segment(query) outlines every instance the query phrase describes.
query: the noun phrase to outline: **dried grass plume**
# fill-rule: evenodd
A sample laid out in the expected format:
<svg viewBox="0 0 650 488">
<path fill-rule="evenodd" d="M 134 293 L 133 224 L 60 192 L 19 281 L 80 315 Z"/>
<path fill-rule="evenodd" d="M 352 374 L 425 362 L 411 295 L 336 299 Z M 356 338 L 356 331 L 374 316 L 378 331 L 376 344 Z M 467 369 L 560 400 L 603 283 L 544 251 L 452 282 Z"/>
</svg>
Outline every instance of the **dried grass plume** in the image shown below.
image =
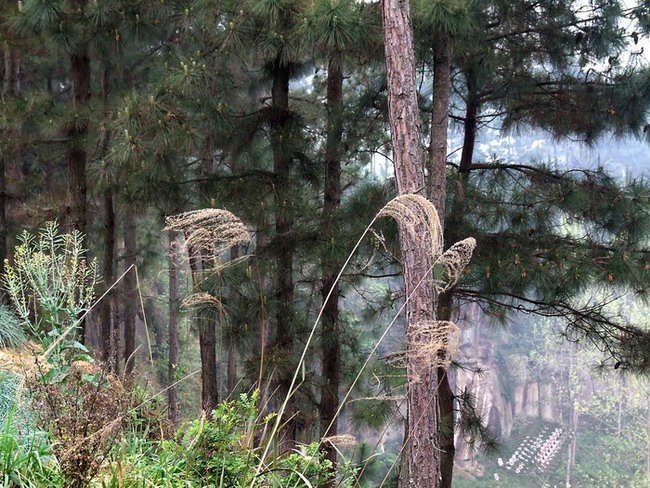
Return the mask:
<svg viewBox="0 0 650 488">
<path fill-rule="evenodd" d="M 392 218 L 400 224 L 419 241 L 423 243 L 429 251 L 430 264 L 434 267 L 441 265 L 443 269 L 440 277 L 434 278 L 434 285 L 440 293 L 446 291 L 456 284 L 470 260 L 476 245 L 476 240 L 470 237 L 456 243 L 443 253 L 444 248 L 442 228 L 435 205 L 421 195 L 411 194 L 400 195 L 389 202 L 380 210 L 378 216 L 387 216 Z"/>
<path fill-rule="evenodd" d="M 243 222 L 228 210 L 207 208 L 166 217 L 166 230 L 171 230 L 181 232 L 185 238 L 183 249 L 191 257 L 196 257 L 203 251 L 209 251 L 215 256 L 237 244 L 250 241 L 251 237 Z"/>
</svg>

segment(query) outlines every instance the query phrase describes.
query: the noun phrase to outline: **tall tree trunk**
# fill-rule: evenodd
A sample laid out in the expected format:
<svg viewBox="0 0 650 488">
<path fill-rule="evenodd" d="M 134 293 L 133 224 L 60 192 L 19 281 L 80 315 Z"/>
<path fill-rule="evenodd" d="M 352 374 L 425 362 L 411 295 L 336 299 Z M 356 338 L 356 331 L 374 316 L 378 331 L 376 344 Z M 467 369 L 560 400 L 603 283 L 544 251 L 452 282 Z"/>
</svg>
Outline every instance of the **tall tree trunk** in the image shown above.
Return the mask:
<svg viewBox="0 0 650 488">
<path fill-rule="evenodd" d="M 87 222 L 87 212 L 86 195 L 87 191 L 86 174 L 86 155 L 84 139 L 87 133 L 87 121 L 78 113 L 79 119 L 68 125 L 67 134 L 70 140 L 68 144 L 67 155 L 67 171 L 68 185 L 67 202 L 68 226 L 71 230 L 75 230 L 85 233 Z M 90 98 L 90 60 L 85 50 L 71 55 L 72 79 L 71 97 L 73 110 L 80 112 L 84 105 Z"/>
<path fill-rule="evenodd" d="M 125 373 L 127 376 L 133 373 L 135 366 L 136 320 L 137 310 L 137 297 L 136 288 L 135 269 L 131 269 L 124 278 L 126 294 L 125 300 L 124 323 L 124 351 Z M 136 221 L 135 210 L 133 204 L 128 204 L 126 209 L 124 233 L 125 237 L 125 267 L 128 268 L 136 264 Z"/>
<path fill-rule="evenodd" d="M 232 329 L 229 331 L 228 338 L 227 373 L 227 394 L 230 399 L 234 398 L 234 393 L 237 383 L 237 365 L 236 342 L 234 336 L 234 332 Z M 238 244 L 231 247 L 230 252 L 230 260 L 232 262 L 238 259 L 240 255 L 240 248 Z"/>
<path fill-rule="evenodd" d="M 454 432 L 455 426 L 454 396 L 449 377 L 448 370 L 444 368 L 438 368 L 438 373 L 440 385 L 438 392 L 438 404 L 440 416 L 440 438 L 441 460 L 441 488 L 451 488 L 452 486 L 455 452 Z M 438 316 L 440 320 L 450 321 L 452 318 L 452 309 L 454 297 L 453 291 L 450 290 L 440 296 L 438 311 Z"/>
<path fill-rule="evenodd" d="M 466 110 L 464 124 L 464 135 L 463 146 L 460 163 L 460 173 L 468 173 L 471 169 L 476 139 L 477 129 L 477 116 L 480 103 L 477 92 L 477 74 L 475 68 L 469 68 L 466 74 L 467 91 Z"/>
<path fill-rule="evenodd" d="M 67 145 L 67 206 L 66 213 L 68 231 L 76 230 L 84 234 L 83 247 L 87 248 L 86 228 L 87 224 L 87 210 L 86 195 L 87 191 L 86 172 L 86 162 L 85 137 L 87 133 L 87 121 L 80 113 L 83 109 L 83 105 L 90 99 L 91 91 L 91 79 L 90 60 L 87 54 L 86 47 L 71 56 L 72 77 L 71 98 L 73 110 L 77 112 L 77 120 L 69 124 L 66 130 L 69 141 Z M 85 338 L 85 321 L 81 321 L 79 332 L 79 338 L 83 344 Z"/>
<path fill-rule="evenodd" d="M 220 385 L 217 378 L 217 336 L 216 332 L 217 322 L 217 310 L 207 309 L 198 311 L 197 316 L 199 332 L 199 343 L 202 373 L 202 410 L 209 419 L 218 403 Z M 204 142 L 201 174 L 203 178 L 209 177 L 213 171 L 214 150 L 212 134 L 208 128 Z M 191 269 L 195 278 L 194 284 L 197 291 L 201 288 L 206 276 L 213 269 L 213 257 L 207 249 L 201 249 L 200 257 L 201 274 L 197 274 L 195 268 Z M 209 189 L 206 187 L 201 188 L 205 199 L 210 200 Z M 212 294 L 213 290 L 203 290 Z M 192 257 L 189 262 L 192 263 Z"/>
<path fill-rule="evenodd" d="M 13 134 L 3 130 L 2 138 L 5 139 L 0 147 L 0 276 L 4 275 L 5 267 L 4 261 L 8 254 L 8 194 L 7 177 L 9 158 L 16 158 L 18 153 L 16 145 L 12 140 L 18 140 L 17 134 Z M 5 43 L 4 52 L 4 70 L 3 95 L 12 96 L 16 96 L 20 94 L 21 89 L 20 76 L 21 66 L 19 52 Z"/>
<path fill-rule="evenodd" d="M 449 109 L 451 88 L 451 49 L 449 36 L 443 33 L 439 33 L 434 36 L 433 54 L 434 58 L 434 76 L 433 99 L 431 126 L 431 138 L 428 150 L 428 162 L 429 176 L 428 197 L 435 205 L 438 211 L 440 221 L 444 222 L 445 215 L 446 181 L 445 175 L 448 146 L 447 140 L 448 134 Z"/>
<path fill-rule="evenodd" d="M 169 332 L 168 339 L 169 343 L 168 374 L 168 384 L 170 385 L 167 393 L 168 399 L 168 417 L 174 425 L 178 425 L 179 417 L 179 393 L 178 386 L 173 384 L 177 381 L 176 374 L 179 362 L 179 283 L 178 272 L 179 266 L 177 232 L 173 231 L 168 231 L 169 247 L 169 252 L 168 256 L 169 268 Z"/>
<path fill-rule="evenodd" d="M 445 218 L 446 182 L 446 161 L 448 149 L 448 118 L 451 88 L 451 40 L 447 34 L 438 32 L 434 37 L 433 51 L 434 63 L 434 79 L 430 145 L 428 150 L 429 176 L 428 197 L 436 206 L 442 223 Z M 443 368 L 438 368 L 439 385 L 438 394 L 438 405 L 440 417 L 440 436 L 441 488 L 451 488 L 455 453 L 453 395 L 447 371 Z M 440 297 L 438 315 L 440 320 L 451 320 L 453 297 L 453 291 L 449 292 Z"/>
<path fill-rule="evenodd" d="M 407 340 L 407 415 L 406 444 L 402 460 L 404 476 L 399 477 L 402 487 L 438 487 L 440 480 L 440 459 L 438 431 L 438 377 L 437 370 L 432 361 L 424 361 L 415 354 L 412 345 L 419 337 L 419 328 L 434 321 L 438 297 L 428 276 L 429 260 L 425 246 L 400 225 L 400 241 L 402 253 L 406 297 L 410 297 L 406 306 Z M 418 193 L 424 190 L 425 184 L 420 131 L 420 118 L 418 109 L 409 4 L 407 0 L 382 0 L 382 11 L 386 58 L 392 145 L 398 194 Z M 431 175 L 432 180 L 436 180 L 445 176 Z"/>
<path fill-rule="evenodd" d="M 322 257 L 322 295 L 324 303 L 322 319 L 322 334 L 321 345 L 323 382 L 321 390 L 320 412 L 322 437 L 333 436 L 338 433 L 338 420 L 335 416 L 339 406 L 339 394 L 341 359 L 341 346 L 339 316 L 339 286 L 336 280 L 341 264 L 334 242 L 337 225 L 336 220 L 341 201 L 341 149 L 343 130 L 342 112 L 343 104 L 343 75 L 340 64 L 337 60 L 331 59 L 328 66 L 327 85 L 327 103 L 328 113 L 326 141 L 323 222 L 323 234 L 325 241 L 325 251 Z M 325 443 L 326 459 L 335 464 L 337 459 L 337 451 L 331 443 Z M 329 480 L 326 486 L 333 486 L 335 482 L 335 478 Z"/>
<path fill-rule="evenodd" d="M 278 55 L 274 63 L 274 72 L 272 90 L 272 98 L 273 118 L 271 126 L 271 142 L 275 175 L 278 181 L 275 188 L 276 200 L 275 229 L 277 238 L 276 271 L 276 330 L 275 339 L 276 351 L 280 358 L 293 358 L 294 333 L 293 286 L 293 246 L 289 235 L 293 224 L 290 205 L 292 198 L 289 182 L 291 156 L 287 147 L 289 115 L 289 92 L 290 66 Z M 296 424 L 294 419 L 295 405 L 290 398 L 285 411 L 286 419 L 285 426 L 280 436 L 280 450 L 287 450 L 293 447 L 296 434 Z M 281 402 L 290 394 L 291 374 L 281 373 L 277 381 L 276 400 Z"/>
<path fill-rule="evenodd" d="M 204 311 L 198 310 L 196 315 L 199 331 L 199 343 L 201 366 L 201 407 L 203 412 L 206 417 L 210 418 L 218 403 L 217 374 L 216 347 L 216 335 L 214 315 L 211 311 Z M 202 276 L 201 259 L 195 250 L 189 249 L 190 258 L 189 261 L 192 273 L 192 277 L 194 292 L 201 291 Z"/>
<path fill-rule="evenodd" d="M 115 278 L 114 264 L 115 256 L 115 215 L 112 189 L 108 188 L 104 192 L 104 253 L 103 272 L 104 286 L 106 290 L 112 285 Z M 100 320 L 102 348 L 102 353 L 101 357 L 105 367 L 110 370 L 114 361 L 114 356 L 116 353 L 113 320 L 113 300 L 110 294 L 103 299 L 100 311 Z"/>
</svg>

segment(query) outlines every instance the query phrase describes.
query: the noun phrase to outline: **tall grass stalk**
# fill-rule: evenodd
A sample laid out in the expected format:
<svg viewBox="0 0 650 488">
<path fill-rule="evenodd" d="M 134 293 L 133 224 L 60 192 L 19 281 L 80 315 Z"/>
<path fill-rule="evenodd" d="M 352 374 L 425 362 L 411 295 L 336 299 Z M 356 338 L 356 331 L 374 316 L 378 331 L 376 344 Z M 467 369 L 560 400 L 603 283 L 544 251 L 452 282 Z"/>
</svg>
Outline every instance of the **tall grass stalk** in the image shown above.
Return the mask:
<svg viewBox="0 0 650 488">
<path fill-rule="evenodd" d="M 325 309 L 325 305 L 329 300 L 334 290 L 344 271 L 363 240 L 379 217 L 381 213 L 378 213 L 366 228 L 356 243 L 339 272 L 321 306 L 302 351 L 301 356 L 293 376 L 286 396 L 277 415 L 273 428 L 271 431 L 258 465 L 254 476 L 251 481 L 250 488 L 254 487 L 254 480 L 258 477 L 273 440 L 279 429 L 282 418 L 291 397 L 294 393 L 294 387 L 299 374 L 301 370 L 308 350 L 315 335 L 316 330 Z"/>
</svg>

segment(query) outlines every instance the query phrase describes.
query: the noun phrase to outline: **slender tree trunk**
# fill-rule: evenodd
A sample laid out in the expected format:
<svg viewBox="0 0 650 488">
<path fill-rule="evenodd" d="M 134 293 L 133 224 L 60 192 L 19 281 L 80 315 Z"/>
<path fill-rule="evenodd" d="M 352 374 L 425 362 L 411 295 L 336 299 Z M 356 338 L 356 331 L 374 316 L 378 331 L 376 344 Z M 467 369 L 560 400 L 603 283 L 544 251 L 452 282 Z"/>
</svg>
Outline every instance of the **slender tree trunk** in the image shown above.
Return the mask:
<svg viewBox="0 0 650 488">
<path fill-rule="evenodd" d="M 3 131 L 1 135 L 3 140 L 0 149 L 0 275 L 3 275 L 5 269 L 4 260 L 8 255 L 8 246 L 7 242 L 8 232 L 8 222 L 7 218 L 8 206 L 8 190 L 6 178 L 8 158 L 15 152 L 15 144 L 11 143 L 13 136 L 9 131 Z M 3 96 L 14 96 L 19 94 L 20 90 L 19 76 L 20 68 L 20 64 L 17 52 L 8 45 L 4 46 L 4 69 Z"/>
<path fill-rule="evenodd" d="M 68 191 L 67 198 L 68 225 L 71 230 L 76 230 L 85 234 L 87 223 L 87 212 L 86 195 L 87 191 L 86 174 L 86 152 L 84 146 L 84 139 L 87 134 L 87 121 L 82 119 L 70 124 L 67 131 L 70 142 L 68 143 L 67 160 Z M 90 60 L 85 50 L 71 55 L 72 75 L 72 85 L 71 92 L 73 110 L 80 111 L 85 103 L 90 99 Z"/>
<path fill-rule="evenodd" d="M 470 68 L 467 73 L 467 92 L 466 110 L 464 124 L 464 137 L 463 146 L 460 163 L 460 173 L 468 173 L 471 169 L 476 139 L 477 129 L 477 118 L 479 106 L 479 99 L 477 93 L 477 74 L 474 68 Z"/>
<path fill-rule="evenodd" d="M 179 266 L 177 232 L 173 231 L 168 231 L 169 247 L 169 252 L 168 256 L 169 268 L 169 337 L 168 380 L 169 388 L 167 392 L 168 400 L 168 417 L 174 425 L 178 425 L 179 417 L 179 391 L 178 386 L 173 384 L 177 381 L 176 374 L 179 362 L 179 283 L 178 272 Z"/>
<path fill-rule="evenodd" d="M 438 298 L 428 275 L 429 259 L 425 246 L 401 226 L 400 235 L 406 296 L 410 298 L 406 306 L 407 338 L 407 413 L 406 446 L 402 459 L 403 467 L 400 481 L 401 487 L 438 488 L 440 480 L 440 459 L 438 429 L 439 418 L 438 405 L 438 374 L 433 362 L 418 358 L 411 345 L 418 342 L 422 327 L 434 321 Z M 414 57 L 408 0 L 382 0 L 382 11 L 386 58 L 392 145 L 398 194 L 419 193 L 425 189 L 421 136 L 415 77 Z M 431 175 L 432 181 L 442 177 L 438 175 Z"/>
<path fill-rule="evenodd" d="M 104 286 L 106 290 L 112 285 L 115 279 L 114 263 L 115 259 L 115 215 L 112 189 L 109 188 L 104 191 L 104 253 L 103 272 Z M 113 319 L 113 300 L 110 294 L 103 299 L 100 312 L 102 351 L 101 357 L 104 364 L 107 369 L 112 369 L 115 353 L 116 355 Z"/>
<path fill-rule="evenodd" d="M 234 398 L 234 393 L 237 383 L 237 364 L 236 343 L 233 330 L 230 329 L 228 337 L 228 346 L 227 369 L 227 393 L 229 398 Z M 240 249 L 239 245 L 231 246 L 230 253 L 230 258 L 231 262 L 239 258 L 240 254 Z"/>
<path fill-rule="evenodd" d="M 291 215 L 290 203 L 293 198 L 289 186 L 289 178 L 291 157 L 286 142 L 289 135 L 289 92 L 290 66 L 278 56 L 275 61 L 272 94 L 273 120 L 271 126 L 271 141 L 274 165 L 274 172 L 278 182 L 275 188 L 276 202 L 275 230 L 277 237 L 276 272 L 276 331 L 275 340 L 277 355 L 288 359 L 293 357 L 294 336 L 293 283 L 293 246 L 289 237 L 293 223 Z M 294 402 L 290 398 L 285 411 L 286 419 L 285 426 L 280 436 L 280 450 L 287 450 L 293 447 L 296 435 L 296 424 L 293 418 L 295 410 Z M 276 401 L 282 402 L 290 393 L 291 373 L 282 373 L 277 381 Z"/>
<path fill-rule="evenodd" d="M 212 309 L 199 310 L 197 316 L 199 332 L 199 341 L 202 375 L 202 410 L 209 419 L 218 403 L 220 385 L 217 375 L 217 311 Z M 192 268 L 194 280 L 195 291 L 201 290 L 203 282 L 213 267 L 213 262 L 208 250 L 203 249 L 196 257 L 200 256 L 201 273 L 197 273 L 196 268 Z M 212 135 L 208 130 L 204 142 L 201 175 L 205 178 L 209 177 L 213 171 L 214 148 Z M 206 199 L 210 199 L 208 188 L 204 187 L 202 190 Z M 212 293 L 212 290 L 204 290 Z M 189 262 L 192 263 L 193 257 Z"/>
<path fill-rule="evenodd" d="M 256 355 L 259 359 L 258 377 L 255 378 L 259 392 L 259 397 L 258 406 L 261 418 L 270 413 L 270 397 L 269 399 L 270 385 L 269 374 L 267 366 L 268 356 L 268 350 L 270 342 L 267 309 L 269 291 L 271 287 L 268 271 L 262 267 L 259 258 L 255 257 L 255 264 L 257 272 L 257 278 L 259 294 L 260 314 L 258 342 L 256 344 Z M 268 234 L 267 230 L 269 226 L 266 214 L 260 211 L 259 216 L 260 221 L 257 226 L 256 239 L 256 249 L 264 249 L 268 244 Z M 255 441 L 255 446 L 259 445 L 260 438 L 256 434 Z"/>
<path fill-rule="evenodd" d="M 434 62 L 434 74 L 433 101 L 431 127 L 431 138 L 428 151 L 429 173 L 430 177 L 428 198 L 436 205 L 442 223 L 445 218 L 446 182 L 446 161 L 448 149 L 448 117 L 451 89 L 451 41 L 448 35 L 443 33 L 437 33 L 434 38 L 433 50 Z M 449 379 L 448 371 L 443 368 L 438 368 L 439 385 L 438 394 L 438 405 L 440 417 L 440 436 L 441 488 L 451 488 L 452 484 L 455 451 L 454 434 L 455 419 L 453 406 L 454 398 Z M 438 312 L 439 320 L 451 320 L 453 297 L 453 291 L 449 292 L 440 297 Z"/>
<path fill-rule="evenodd" d="M 439 33 L 435 35 L 433 48 L 434 60 L 434 87 L 431 126 L 431 138 L 428 150 L 429 185 L 428 197 L 436 206 L 441 222 L 444 222 L 445 215 L 446 181 L 445 175 L 446 169 L 446 161 L 448 149 L 448 118 L 451 88 L 451 52 L 449 35 Z"/>
<path fill-rule="evenodd" d="M 578 415 L 577 409 L 574 407 L 572 407 L 571 420 L 571 430 L 572 436 L 568 450 L 567 457 L 567 467 L 565 483 L 566 488 L 571 488 L 571 480 L 573 469 L 575 462 L 577 443 L 577 437 Z"/>
<path fill-rule="evenodd" d="M 452 486 L 455 452 L 455 444 L 454 440 L 455 426 L 454 395 L 451 385 L 448 370 L 443 368 L 438 368 L 438 374 L 440 384 L 438 392 L 438 403 L 440 414 L 440 438 L 441 460 L 441 488 L 451 488 Z M 453 291 L 450 290 L 440 296 L 438 311 L 438 316 L 440 320 L 448 321 L 452 319 L 452 311 L 454 296 Z"/>
<path fill-rule="evenodd" d="M 234 341 L 231 339 L 228 344 L 227 369 L 227 393 L 229 398 L 234 398 L 234 393 L 237 383 L 237 360 L 236 349 Z"/>
<path fill-rule="evenodd" d="M 125 374 L 128 376 L 132 374 L 135 368 L 136 319 L 137 311 L 137 297 L 136 288 L 135 269 L 131 269 L 124 278 L 126 294 L 125 298 L 124 325 L 124 352 Z M 126 210 L 124 231 L 125 239 L 125 268 L 136 265 L 136 221 L 135 210 L 133 204 L 128 204 Z"/>
<path fill-rule="evenodd" d="M 87 224 L 87 209 L 86 196 L 87 192 L 86 171 L 86 161 L 85 138 L 87 134 L 87 121 L 79 113 L 79 119 L 69 124 L 66 130 L 69 141 L 67 145 L 67 205 L 66 214 L 68 231 L 76 230 L 84 234 L 83 248 L 87 248 L 86 228 Z M 91 93 L 90 86 L 91 77 L 90 60 L 84 47 L 82 50 L 72 55 L 70 59 L 72 70 L 72 82 L 71 93 L 72 109 L 78 112 L 82 110 L 84 105 L 90 98 Z M 80 342 L 85 342 L 85 320 L 80 323 L 79 334 Z"/>
<path fill-rule="evenodd" d="M 215 327 L 214 314 L 209 311 L 197 311 L 197 321 L 199 329 L 199 343 L 201 366 L 201 406 L 205 416 L 210 418 L 218 402 L 217 375 L 216 344 L 216 331 Z M 201 260 L 193 249 L 189 249 L 190 258 L 189 262 L 192 273 L 194 292 L 200 291 L 202 279 Z"/>
<path fill-rule="evenodd" d="M 331 59 L 328 66 L 327 89 L 327 103 L 328 111 L 325 165 L 325 180 L 323 218 L 324 224 L 323 235 L 326 240 L 324 253 L 322 257 L 322 296 L 325 301 L 322 318 L 322 338 L 321 342 L 323 382 L 321 392 L 320 414 L 321 418 L 321 437 L 334 436 L 338 431 L 338 420 L 335 416 L 339 406 L 339 394 L 341 359 L 341 346 L 339 316 L 339 298 L 340 292 L 336 278 L 341 264 L 334 242 L 337 225 L 336 220 L 341 201 L 341 147 L 343 131 L 342 111 L 343 105 L 343 74 L 339 62 Z M 324 447 L 327 459 L 336 465 L 337 451 L 331 443 L 325 443 Z M 333 486 L 335 482 L 335 478 L 329 480 L 326 486 Z"/>
</svg>

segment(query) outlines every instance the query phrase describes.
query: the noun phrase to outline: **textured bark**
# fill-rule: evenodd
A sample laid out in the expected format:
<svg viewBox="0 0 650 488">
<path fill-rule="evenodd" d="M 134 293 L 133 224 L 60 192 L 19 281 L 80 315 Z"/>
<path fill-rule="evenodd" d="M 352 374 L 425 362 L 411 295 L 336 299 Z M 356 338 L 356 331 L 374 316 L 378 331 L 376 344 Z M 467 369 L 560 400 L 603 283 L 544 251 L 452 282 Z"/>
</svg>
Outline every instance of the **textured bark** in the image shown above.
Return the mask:
<svg viewBox="0 0 650 488">
<path fill-rule="evenodd" d="M 339 318 L 339 299 L 340 291 L 335 279 L 342 264 L 337 256 L 334 239 L 336 232 L 336 214 L 341 204 L 341 147 L 343 131 L 342 111 L 343 103 L 343 75 L 339 63 L 331 59 L 328 66 L 327 89 L 327 103 L 328 113 L 326 142 L 323 220 L 324 224 L 323 235 L 325 239 L 325 252 L 322 258 L 322 296 L 325 301 L 322 318 L 322 338 L 321 342 L 323 382 L 321 390 L 320 412 L 322 437 L 333 436 L 338 433 L 338 420 L 335 416 L 339 406 L 339 395 L 341 360 L 341 344 Z M 337 451 L 330 443 L 324 443 L 326 458 L 335 464 L 337 459 Z M 336 480 L 331 478 L 325 486 L 333 486 Z M 331 289 L 331 294 L 328 300 L 326 299 Z"/>
<path fill-rule="evenodd" d="M 398 194 L 423 192 L 425 186 L 419 116 L 415 78 L 414 59 L 409 7 L 407 0 L 382 0 L 382 11 L 386 58 L 393 157 Z M 400 483 L 402 487 L 438 487 L 440 480 L 440 460 L 438 430 L 438 373 L 432 362 L 417 360 L 410 345 L 407 349 L 407 413 L 406 446 L 402 460 L 403 468 Z M 417 340 L 417 326 L 435 319 L 437 296 L 428 276 L 429 258 L 423 244 L 401 227 L 400 234 L 406 297 L 409 297 L 406 309 L 408 343 Z"/>
<path fill-rule="evenodd" d="M 433 101 L 431 125 L 431 138 L 428 153 L 428 162 L 429 178 L 428 197 L 436 206 L 441 222 L 444 222 L 445 210 L 446 188 L 445 168 L 448 149 L 447 139 L 448 135 L 449 108 L 451 88 L 451 59 L 450 38 L 445 34 L 435 34 L 433 47 L 434 61 L 434 74 Z"/>
<path fill-rule="evenodd" d="M 441 480 L 440 488 L 452 488 L 454 461 L 456 451 L 454 439 L 455 420 L 454 401 L 454 395 L 451 386 L 448 371 L 442 368 L 438 368 L 438 373 L 440 385 L 438 392 L 438 402 L 440 418 Z M 454 296 L 451 290 L 441 295 L 439 300 L 438 315 L 439 319 L 448 321 L 452 319 L 452 309 Z"/>
<path fill-rule="evenodd" d="M 451 42 L 448 35 L 443 33 L 437 33 L 434 37 L 433 51 L 434 63 L 434 76 L 433 99 L 431 126 L 431 138 L 428 152 L 429 176 L 428 197 L 436 205 L 441 223 L 445 218 L 446 186 L 446 160 L 448 149 L 448 116 L 451 90 Z M 454 436 L 454 424 L 453 395 L 447 371 L 442 368 L 438 368 L 439 385 L 438 394 L 438 404 L 440 419 L 440 439 L 441 488 L 451 488 L 452 482 L 455 451 Z M 440 320 L 451 320 L 453 294 L 451 291 L 441 296 L 438 308 L 438 316 Z"/>
<path fill-rule="evenodd" d="M 137 305 L 136 281 L 135 276 L 135 269 L 131 269 L 124 278 L 125 288 L 124 333 L 124 354 L 125 372 L 127 376 L 133 373 L 135 366 L 136 323 Z M 134 205 L 129 203 L 126 210 L 124 230 L 125 242 L 125 268 L 136 265 L 136 219 Z"/>
<path fill-rule="evenodd" d="M 289 177 L 291 157 L 287 147 L 289 115 L 289 92 L 290 66 L 278 56 L 274 64 L 274 73 L 272 89 L 272 104 L 271 141 L 275 175 L 278 181 L 275 187 L 276 203 L 275 229 L 277 238 L 276 261 L 276 321 L 275 350 L 279 357 L 287 359 L 293 357 L 294 336 L 293 297 L 294 292 L 293 281 L 293 257 L 294 249 L 289 237 L 293 224 L 289 203 L 292 199 L 289 186 Z M 280 450 L 287 450 L 293 447 L 296 434 L 296 424 L 293 418 L 295 410 L 294 402 L 290 398 L 285 411 L 285 426 L 280 435 Z M 291 373 L 284 373 L 277 379 L 276 401 L 281 402 L 288 396 L 291 382 Z"/>
<path fill-rule="evenodd" d="M 178 426 L 179 416 L 179 393 L 178 386 L 173 384 L 177 381 L 176 373 L 179 362 L 179 286 L 178 270 L 179 268 L 178 253 L 177 232 L 173 231 L 168 231 L 169 247 L 169 252 L 168 256 L 169 268 L 169 321 L 168 344 L 169 348 L 168 369 L 168 378 L 169 389 L 167 390 L 168 404 L 168 417 L 173 424 Z"/>
<path fill-rule="evenodd" d="M 115 279 L 115 271 L 114 267 L 115 255 L 115 216 L 112 189 L 105 189 L 104 196 L 104 259 L 102 272 L 104 281 L 104 288 L 107 289 L 112 285 Z M 111 369 L 114 362 L 114 357 L 116 353 L 113 320 L 113 300 L 111 295 L 107 295 L 102 302 L 100 312 L 100 325 L 102 346 L 101 353 L 101 357 L 104 364 L 107 369 Z"/>
</svg>

